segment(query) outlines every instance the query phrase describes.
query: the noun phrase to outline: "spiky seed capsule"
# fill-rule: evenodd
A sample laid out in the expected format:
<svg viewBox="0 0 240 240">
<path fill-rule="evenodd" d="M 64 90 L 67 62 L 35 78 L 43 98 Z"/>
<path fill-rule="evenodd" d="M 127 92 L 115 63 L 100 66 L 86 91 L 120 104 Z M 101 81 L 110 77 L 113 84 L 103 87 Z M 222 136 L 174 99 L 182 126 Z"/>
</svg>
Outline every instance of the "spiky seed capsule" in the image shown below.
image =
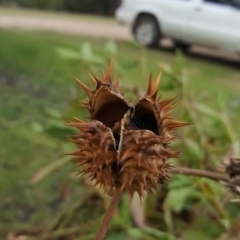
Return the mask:
<svg viewBox="0 0 240 240">
<path fill-rule="evenodd" d="M 231 191 L 235 194 L 236 194 L 240 195 L 240 159 L 238 158 L 227 158 L 225 161 L 224 166 L 225 164 L 225 170 L 226 172 L 229 176 L 230 180 L 227 185 Z"/>
<path fill-rule="evenodd" d="M 227 173 L 228 173 L 230 178 L 240 177 L 240 159 L 238 158 L 230 158 L 228 163 L 225 164 L 225 168 Z"/>
<path fill-rule="evenodd" d="M 160 83 L 161 73 L 154 82 L 151 75 L 150 76 L 146 93 L 144 97 L 138 100 L 135 106 L 131 106 L 129 102 L 123 97 L 124 93 L 119 91 L 119 79 L 113 85 L 111 75 L 113 64 L 113 58 L 105 75 L 104 71 L 101 80 L 89 74 L 90 78 L 96 88 L 92 90 L 79 80 L 75 79 L 81 87 L 87 93 L 89 99 L 79 103 L 82 107 L 88 109 L 90 113 L 90 122 L 85 122 L 79 119 L 74 118 L 68 125 L 79 128 L 81 134 L 73 137 L 72 141 L 77 145 L 78 151 L 71 153 L 73 161 L 77 163 L 77 166 L 82 166 L 80 173 L 87 174 L 89 178 L 106 189 L 120 188 L 121 191 L 128 191 L 132 197 L 135 191 L 142 197 L 145 190 L 151 191 L 160 184 L 165 182 L 168 178 L 168 170 L 171 166 L 167 162 L 168 158 L 177 157 L 179 153 L 169 149 L 169 143 L 176 138 L 171 134 L 176 128 L 187 125 L 188 123 L 177 121 L 170 115 L 169 111 L 175 106 L 171 103 L 175 98 L 162 101 L 157 96 L 159 81 Z"/>
</svg>

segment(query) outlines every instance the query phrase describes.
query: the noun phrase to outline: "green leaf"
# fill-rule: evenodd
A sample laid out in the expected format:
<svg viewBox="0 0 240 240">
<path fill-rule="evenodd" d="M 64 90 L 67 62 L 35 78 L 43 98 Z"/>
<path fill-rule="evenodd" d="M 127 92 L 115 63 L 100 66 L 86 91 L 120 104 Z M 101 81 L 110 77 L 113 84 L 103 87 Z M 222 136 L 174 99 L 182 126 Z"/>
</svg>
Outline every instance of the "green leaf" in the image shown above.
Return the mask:
<svg viewBox="0 0 240 240">
<path fill-rule="evenodd" d="M 178 213 L 179 212 L 183 209 L 185 203 L 189 195 L 190 191 L 192 191 L 193 190 L 189 187 L 185 187 L 187 188 L 174 189 L 170 190 L 165 200 L 163 205 L 164 211 L 164 218 L 167 225 L 171 232 L 172 230 L 173 232 L 173 224 L 171 212 L 173 211 Z"/>
<path fill-rule="evenodd" d="M 41 111 L 45 116 L 50 118 L 57 119 L 62 119 L 63 116 L 61 112 L 56 110 L 57 109 L 47 108 L 42 108 Z"/>
<path fill-rule="evenodd" d="M 159 230 L 154 228 L 148 227 L 144 227 L 143 232 L 153 237 L 158 240 L 172 240 L 174 239 L 173 235 L 170 234 Z"/>
<path fill-rule="evenodd" d="M 71 50 L 59 47 L 56 50 L 57 52 L 60 56 L 61 57 L 68 60 L 79 60 L 80 58 L 80 56 L 78 52 L 76 51 Z"/>
<path fill-rule="evenodd" d="M 129 239 L 128 236 L 128 234 L 123 232 L 118 232 L 120 233 L 115 233 L 107 237 L 106 240 L 120 240 L 127 239 L 125 240 Z"/>
<path fill-rule="evenodd" d="M 226 218 L 222 218 L 221 220 L 220 218 L 220 221 L 225 228 L 226 229 L 230 229 L 231 225 L 231 223 L 230 219 Z"/>
<path fill-rule="evenodd" d="M 189 153 L 191 155 L 190 157 L 195 161 L 196 159 L 199 163 L 200 162 L 203 160 L 204 155 L 204 151 L 201 147 L 199 143 L 200 142 L 193 141 L 192 139 L 188 138 L 187 137 L 184 141 Z"/>
<path fill-rule="evenodd" d="M 80 52 L 80 59 L 83 61 L 85 61 L 89 63 L 103 65 L 105 62 L 104 58 L 101 57 L 94 54 L 93 55 L 91 44 L 88 42 L 84 42 L 81 47 Z"/>
<path fill-rule="evenodd" d="M 207 235 L 203 232 L 201 230 L 201 232 L 197 230 L 186 230 L 181 232 L 183 233 L 182 238 L 182 239 L 187 240 L 213 240 L 212 238 Z"/>
<path fill-rule="evenodd" d="M 174 175 L 170 178 L 173 180 L 168 183 L 168 187 L 169 189 L 178 188 L 188 187 L 192 185 L 192 179 L 188 177 L 190 176 L 180 175 Z"/>
<path fill-rule="evenodd" d="M 52 125 L 45 129 L 45 133 L 46 133 L 50 136 L 54 138 L 62 141 L 65 142 L 75 133 L 74 130 L 68 127 L 60 126 L 54 126 Z"/>
<path fill-rule="evenodd" d="M 221 120 L 221 118 L 220 114 L 213 109 L 206 105 L 198 103 L 194 103 L 194 107 L 200 112 L 204 114 L 209 117 L 213 118 L 217 120 Z"/>
<path fill-rule="evenodd" d="M 80 51 L 82 59 L 83 58 L 90 59 L 93 55 L 91 45 L 89 42 L 84 42 L 81 47 Z"/>
<path fill-rule="evenodd" d="M 74 51 L 69 49 L 61 48 L 57 48 L 56 50 L 59 55 L 63 58 L 67 60 L 76 60 L 80 61 L 84 63 L 88 63 L 100 65 L 103 65 L 105 62 L 104 58 L 101 57 L 93 53 L 91 45 L 89 42 L 85 42 L 81 45 L 80 52 Z"/>
<path fill-rule="evenodd" d="M 106 51 L 110 53 L 112 55 L 116 55 L 117 53 L 117 49 L 118 51 L 117 46 L 117 45 L 115 41 L 111 39 L 107 41 L 105 45 L 105 47 Z"/>
<path fill-rule="evenodd" d="M 124 68 L 123 67 L 117 60 L 116 58 L 114 64 L 114 65 L 116 69 L 118 72 L 119 73 L 123 73 L 124 72 Z"/>
<path fill-rule="evenodd" d="M 124 41 L 123 43 L 128 47 L 133 48 L 139 50 L 143 47 L 138 43 L 139 42 L 132 40 L 128 40 L 130 41 Z"/>
<path fill-rule="evenodd" d="M 36 121 L 32 123 L 31 126 L 33 130 L 34 131 L 38 133 L 40 133 L 44 131 L 44 127 L 38 122 L 36 122 Z"/>
<path fill-rule="evenodd" d="M 142 230 L 137 228 L 132 228 L 128 230 L 129 235 L 132 237 L 133 237 L 137 239 L 143 239 L 144 235 L 144 234 Z"/>
<path fill-rule="evenodd" d="M 140 63 L 138 60 L 132 60 L 134 61 L 124 63 L 122 66 L 124 69 L 129 69 L 137 67 Z"/>
<path fill-rule="evenodd" d="M 182 210 L 187 198 L 189 195 L 189 193 L 192 189 L 188 187 L 186 188 L 176 189 L 172 189 L 168 194 L 165 200 L 164 204 L 164 208 L 167 208 L 175 212 L 179 212 Z"/>
<path fill-rule="evenodd" d="M 171 69 L 168 69 L 164 68 L 163 73 L 164 78 L 168 79 L 167 84 L 166 82 L 163 86 L 163 88 L 166 90 L 174 90 L 179 88 L 181 83 L 179 79 L 173 74 Z"/>
</svg>

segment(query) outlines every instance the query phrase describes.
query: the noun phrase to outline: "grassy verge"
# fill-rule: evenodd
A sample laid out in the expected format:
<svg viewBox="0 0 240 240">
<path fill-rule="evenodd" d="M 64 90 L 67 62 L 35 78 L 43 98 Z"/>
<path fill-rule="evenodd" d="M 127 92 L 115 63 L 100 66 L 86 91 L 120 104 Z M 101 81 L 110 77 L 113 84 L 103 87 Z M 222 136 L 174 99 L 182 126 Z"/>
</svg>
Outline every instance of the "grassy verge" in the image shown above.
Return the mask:
<svg viewBox="0 0 240 240">
<path fill-rule="evenodd" d="M 1 230 L 7 231 L 16 225 L 35 224 L 45 224 L 67 200 L 62 202 L 61 193 L 65 187 L 64 182 L 65 176 L 73 171 L 71 164 L 55 173 L 35 186 L 30 185 L 30 180 L 39 168 L 61 157 L 62 152 L 57 151 L 60 143 L 52 138 L 51 135 L 42 135 L 38 125 L 40 121 L 44 126 L 46 118 L 41 109 L 48 108 L 62 112 L 69 104 L 70 100 L 77 94 L 77 99 L 82 99 L 84 95 L 78 89 L 72 77 L 74 75 L 90 84 L 87 74 L 88 66 L 79 63 L 65 61 L 56 54 L 56 47 L 63 47 L 78 50 L 86 40 L 91 43 L 94 52 L 102 56 L 111 58 L 102 47 L 107 40 L 92 39 L 81 37 L 66 36 L 53 33 L 33 32 L 6 30 L 0 30 L 0 85 L 0 94 L 1 98 L 0 105 L 1 112 L 0 127 L 1 134 L 0 141 L 0 157 L 1 161 L 0 176 L 0 196 L 4 196 L 0 204 L 0 220 Z M 197 57 L 190 56 L 185 59 L 185 64 L 189 82 L 188 89 L 195 100 L 213 107 L 217 107 L 217 98 L 219 91 L 224 93 L 229 105 L 236 110 L 232 115 L 232 119 L 237 121 L 240 117 L 239 94 L 240 87 L 239 83 L 240 75 L 239 69 L 232 62 L 216 62 L 204 61 Z M 155 77 L 162 67 L 174 64 L 175 59 L 173 52 L 147 50 L 143 52 L 132 43 L 124 42 L 118 42 L 118 51 L 117 58 L 122 65 L 128 60 L 135 61 L 141 60 L 142 67 L 126 70 L 122 76 L 122 84 L 130 88 L 137 86 L 143 88 L 151 71 Z M 167 86 L 171 81 L 164 75 L 162 80 L 163 90 L 163 97 L 170 95 L 177 94 L 176 90 L 169 90 Z M 80 190 L 70 198 L 80 198 L 85 190 Z M 88 210 L 83 210 L 79 217 L 88 216 Z M 96 75 L 101 73 L 101 66 L 94 69 Z M 79 110 L 79 117 L 84 114 Z M 118 76 L 115 70 L 113 75 Z"/>
</svg>

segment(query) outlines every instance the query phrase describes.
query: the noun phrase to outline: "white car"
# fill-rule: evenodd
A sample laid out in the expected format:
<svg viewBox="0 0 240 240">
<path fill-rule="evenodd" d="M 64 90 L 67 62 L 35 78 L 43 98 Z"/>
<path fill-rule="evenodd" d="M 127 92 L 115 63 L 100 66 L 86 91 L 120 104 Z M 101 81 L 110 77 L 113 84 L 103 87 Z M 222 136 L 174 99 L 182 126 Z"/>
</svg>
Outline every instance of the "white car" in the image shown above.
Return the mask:
<svg viewBox="0 0 240 240">
<path fill-rule="evenodd" d="M 185 50 L 193 43 L 210 47 L 222 49 L 232 52 L 240 53 L 240 0 L 122 0 L 115 13 L 115 16 L 119 22 L 131 25 L 132 31 L 137 41 L 144 46 L 155 46 L 159 44 L 160 38 L 165 36 L 174 40 L 175 44 Z"/>
</svg>

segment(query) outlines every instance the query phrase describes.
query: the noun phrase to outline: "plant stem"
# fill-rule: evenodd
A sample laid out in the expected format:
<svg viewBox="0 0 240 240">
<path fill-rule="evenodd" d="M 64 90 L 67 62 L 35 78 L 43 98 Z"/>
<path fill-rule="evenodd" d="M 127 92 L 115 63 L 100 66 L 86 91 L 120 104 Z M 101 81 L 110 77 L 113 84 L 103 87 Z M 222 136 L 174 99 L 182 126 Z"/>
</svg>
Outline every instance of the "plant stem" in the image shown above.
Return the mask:
<svg viewBox="0 0 240 240">
<path fill-rule="evenodd" d="M 106 234 L 108 228 L 110 224 L 112 218 L 114 214 L 120 200 L 122 193 L 120 190 L 121 189 L 117 189 L 115 194 L 107 211 L 102 222 L 97 234 L 95 238 L 95 240 L 103 240 Z"/>
<path fill-rule="evenodd" d="M 223 181 L 227 182 L 229 181 L 229 177 L 226 175 L 214 172 L 204 170 L 194 169 L 187 168 L 181 167 L 174 167 L 176 168 L 171 168 L 169 172 L 172 174 L 178 174 L 194 176 L 203 177 L 211 179 L 217 181 Z"/>
</svg>

